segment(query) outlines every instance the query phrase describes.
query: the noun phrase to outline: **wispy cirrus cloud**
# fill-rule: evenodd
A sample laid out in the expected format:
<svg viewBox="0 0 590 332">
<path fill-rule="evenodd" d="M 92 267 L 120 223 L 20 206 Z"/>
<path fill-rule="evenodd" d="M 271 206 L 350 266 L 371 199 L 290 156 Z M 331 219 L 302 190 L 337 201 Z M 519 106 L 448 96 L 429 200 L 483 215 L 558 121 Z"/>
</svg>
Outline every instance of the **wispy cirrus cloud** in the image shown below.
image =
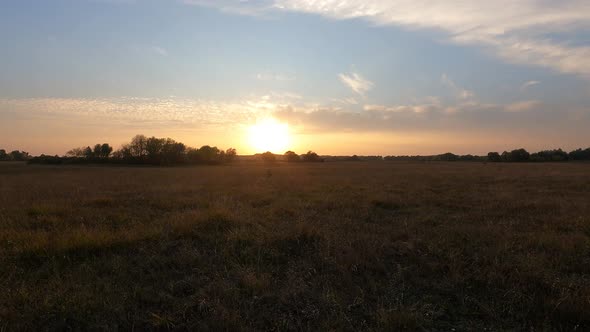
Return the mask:
<svg viewBox="0 0 590 332">
<path fill-rule="evenodd" d="M 531 80 L 522 84 L 520 88 L 521 91 L 525 91 L 531 87 L 537 85 L 541 83 L 540 81 L 532 80 Z"/>
<path fill-rule="evenodd" d="M 443 73 L 441 76 L 441 83 L 451 89 L 454 94 L 456 98 L 460 99 L 465 100 L 475 97 L 474 92 L 458 86 L 448 75 Z"/>
<path fill-rule="evenodd" d="M 354 98 L 348 97 L 350 98 L 345 98 L 341 99 L 335 98 L 331 99 L 331 101 L 338 104 L 349 105 L 358 105 L 358 101 Z"/>
<path fill-rule="evenodd" d="M 169 97 L 171 98 L 149 98 L 122 97 L 118 98 L 44 98 L 0 99 L 0 113 L 6 114 L 10 113 L 33 116 L 50 116 L 64 118 L 87 118 L 95 121 L 131 125 L 141 124 L 158 126 L 163 125 L 188 127 L 211 126 L 225 126 L 245 122 L 259 112 L 268 111 L 267 98 L 253 98 L 233 102 L 229 101 L 221 102 L 206 100 Z M 274 109 L 274 103 L 270 109 Z"/>
<path fill-rule="evenodd" d="M 445 32 L 447 41 L 455 43 L 483 47 L 486 51 L 510 63 L 539 66 L 561 72 L 590 78 L 590 45 L 574 46 L 571 40 L 577 31 L 590 29 L 590 2 L 586 0 L 565 0 L 561 1 L 529 0 L 516 1 L 512 0 L 487 1 L 483 0 L 449 0 L 445 1 L 413 0 L 267 0 L 250 1 L 185 0 L 186 3 L 214 6 L 226 11 L 232 9 L 244 11 L 288 11 L 315 14 L 337 19 L 361 18 L 378 25 L 391 25 L 411 29 L 433 29 Z M 557 32 L 564 36 L 557 40 L 550 37 Z"/>
<path fill-rule="evenodd" d="M 152 46 L 151 49 L 152 51 L 161 56 L 168 56 L 169 54 L 167 50 L 161 47 L 157 46 Z"/>
<path fill-rule="evenodd" d="M 542 105 L 541 101 L 535 100 L 526 100 L 528 101 L 523 101 L 517 102 L 510 104 L 505 107 L 505 110 L 509 112 L 522 112 L 534 110 Z"/>
<path fill-rule="evenodd" d="M 438 99 L 425 100 L 413 104 L 399 105 L 391 105 L 369 104 L 363 106 L 364 112 L 376 112 L 384 114 L 390 113 L 427 114 L 454 115 L 472 112 L 490 112 L 494 113 L 505 112 L 519 112 L 534 111 L 543 104 L 539 101 L 534 100 L 526 101 L 522 101 L 506 104 L 501 104 L 485 103 L 474 101 L 465 101 L 457 103 L 448 104 L 440 102 Z"/>
<path fill-rule="evenodd" d="M 280 73 L 275 73 L 264 72 L 256 74 L 256 78 L 257 80 L 266 81 L 292 81 L 296 80 L 296 79 L 295 75 L 292 75 Z"/>
<path fill-rule="evenodd" d="M 342 73 L 338 75 L 338 76 L 342 83 L 343 83 L 356 93 L 364 97 L 366 93 L 374 87 L 374 83 L 366 79 L 356 72 L 350 73 Z"/>
<path fill-rule="evenodd" d="M 245 0 L 179 0 L 183 3 L 189 5 L 195 5 L 216 8 L 224 12 L 241 15 L 256 16 L 264 16 L 269 10 L 273 9 L 273 2 L 270 0 L 255 0 L 251 1 Z"/>
<path fill-rule="evenodd" d="M 417 114 L 436 113 L 453 113 L 459 108 L 457 105 L 452 107 L 444 105 L 439 98 L 430 96 L 412 104 L 392 105 L 368 104 L 363 106 L 363 111 L 384 114 L 397 113 L 413 113 Z"/>
</svg>

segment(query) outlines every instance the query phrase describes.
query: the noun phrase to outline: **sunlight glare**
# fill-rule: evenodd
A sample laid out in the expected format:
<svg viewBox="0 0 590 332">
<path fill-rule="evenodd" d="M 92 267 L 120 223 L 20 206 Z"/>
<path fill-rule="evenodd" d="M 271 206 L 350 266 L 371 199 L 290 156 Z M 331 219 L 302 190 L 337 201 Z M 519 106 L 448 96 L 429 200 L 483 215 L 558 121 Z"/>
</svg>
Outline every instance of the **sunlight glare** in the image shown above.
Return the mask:
<svg viewBox="0 0 590 332">
<path fill-rule="evenodd" d="M 289 128 L 287 124 L 281 123 L 274 119 L 265 119 L 258 122 L 249 128 L 249 132 L 250 144 L 256 152 L 264 152 L 269 151 L 275 153 L 284 153 L 289 147 L 290 141 L 289 132 Z"/>
</svg>

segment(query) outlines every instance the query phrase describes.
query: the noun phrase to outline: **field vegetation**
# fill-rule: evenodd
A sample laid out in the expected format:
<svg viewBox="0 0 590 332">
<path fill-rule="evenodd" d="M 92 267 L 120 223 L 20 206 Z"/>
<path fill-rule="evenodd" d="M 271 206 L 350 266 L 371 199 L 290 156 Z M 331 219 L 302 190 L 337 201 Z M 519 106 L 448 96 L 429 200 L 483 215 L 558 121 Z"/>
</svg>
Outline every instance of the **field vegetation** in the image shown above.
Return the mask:
<svg viewBox="0 0 590 332">
<path fill-rule="evenodd" d="M 105 166 L 41 166 L 10 162 L 0 164 L 0 330 L 275 330 L 279 331 L 366 330 L 472 331 L 531 330 L 590 330 L 590 164 L 581 163 L 508 163 L 380 162 L 271 163 L 239 162 L 215 166 L 167 167 Z"/>
</svg>

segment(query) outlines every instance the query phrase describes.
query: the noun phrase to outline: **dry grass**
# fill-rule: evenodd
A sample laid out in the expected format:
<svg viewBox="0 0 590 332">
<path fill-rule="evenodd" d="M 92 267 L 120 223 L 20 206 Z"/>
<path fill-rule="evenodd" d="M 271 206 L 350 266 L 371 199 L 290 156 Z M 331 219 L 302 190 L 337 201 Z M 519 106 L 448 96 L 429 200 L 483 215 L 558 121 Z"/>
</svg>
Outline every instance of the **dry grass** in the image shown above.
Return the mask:
<svg viewBox="0 0 590 332">
<path fill-rule="evenodd" d="M 27 166 L 11 162 L 0 165 L 0 330 L 132 330 L 381 330 L 590 330 L 590 164 L 371 163 L 361 162 L 271 166 L 252 164 L 212 167 L 168 168 Z"/>
</svg>

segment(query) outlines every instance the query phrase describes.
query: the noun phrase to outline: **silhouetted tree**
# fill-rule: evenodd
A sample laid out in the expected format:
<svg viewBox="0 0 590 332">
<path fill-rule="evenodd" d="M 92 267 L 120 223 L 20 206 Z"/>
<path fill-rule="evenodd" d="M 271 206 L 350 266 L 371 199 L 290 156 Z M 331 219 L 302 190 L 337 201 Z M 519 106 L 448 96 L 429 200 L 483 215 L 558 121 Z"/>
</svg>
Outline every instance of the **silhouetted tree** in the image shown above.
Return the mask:
<svg viewBox="0 0 590 332">
<path fill-rule="evenodd" d="M 205 145 L 198 149 L 198 152 L 199 158 L 202 162 L 211 163 L 218 162 L 219 160 L 218 156 L 220 152 L 220 150 L 216 147 L 212 147 L 208 145 Z"/>
<path fill-rule="evenodd" d="M 501 155 L 501 159 L 503 162 L 507 162 L 510 161 L 510 153 L 506 151 L 505 151 L 504 152 L 503 151 Z"/>
<path fill-rule="evenodd" d="M 66 157 L 83 157 L 85 156 L 84 152 L 85 148 L 74 148 L 66 152 Z"/>
<path fill-rule="evenodd" d="M 308 151 L 307 153 L 302 155 L 301 158 L 304 162 L 322 162 L 323 160 L 316 153 L 312 151 Z"/>
<path fill-rule="evenodd" d="M 530 159 L 530 155 L 525 149 L 521 148 L 521 149 L 512 150 L 511 152 L 504 151 L 501 156 L 502 160 L 502 161 L 511 162 L 522 162 L 529 161 Z"/>
<path fill-rule="evenodd" d="M 145 146 L 145 150 L 148 160 L 152 163 L 160 163 L 162 158 L 163 148 L 167 140 L 154 137 L 146 138 Z"/>
<path fill-rule="evenodd" d="M 298 162 L 301 160 L 299 156 L 295 152 L 291 151 L 286 151 L 284 155 L 287 162 Z"/>
<path fill-rule="evenodd" d="M 478 160 L 478 157 L 470 154 L 466 154 L 468 155 L 462 155 L 458 157 L 458 160 L 463 161 L 474 161 Z"/>
<path fill-rule="evenodd" d="M 136 136 L 132 138 L 130 145 L 129 143 L 129 148 L 130 152 L 133 157 L 142 159 L 143 158 L 147 155 L 147 137 L 143 135 L 136 135 Z"/>
<path fill-rule="evenodd" d="M 10 152 L 7 155 L 5 150 L 1 150 L 4 151 L 4 159 L 0 159 L 0 160 L 9 161 L 25 161 L 30 159 L 30 156 L 28 152 L 16 150 Z"/>
<path fill-rule="evenodd" d="M 192 164 L 198 163 L 202 163 L 203 161 L 201 158 L 199 151 L 199 149 L 192 148 L 188 148 L 186 152 L 186 156 L 189 163 L 194 163 Z"/>
<path fill-rule="evenodd" d="M 108 158 L 112 152 L 113 150 L 113 148 L 107 143 L 103 143 L 101 146 L 101 150 L 100 157 L 103 158 Z"/>
<path fill-rule="evenodd" d="M 556 149 L 558 150 L 549 150 L 541 151 L 531 154 L 530 159 L 533 161 L 541 162 L 548 161 L 567 161 L 569 158 L 568 154 L 561 149 Z"/>
<path fill-rule="evenodd" d="M 230 148 L 225 151 L 225 153 L 224 160 L 227 162 L 231 162 L 235 160 L 237 156 L 237 152 L 236 149 L 232 148 Z"/>
<path fill-rule="evenodd" d="M 517 149 L 510 152 L 510 155 L 511 161 L 519 162 L 528 161 L 530 160 L 530 154 L 525 149 L 521 148 L 522 149 Z"/>
<path fill-rule="evenodd" d="M 101 151 L 102 147 L 101 144 L 96 144 L 93 149 L 92 154 L 93 157 L 99 158 L 101 155 Z"/>
<path fill-rule="evenodd" d="M 499 153 L 497 152 L 489 152 L 487 156 L 487 160 L 491 162 L 498 162 L 502 161 L 502 159 Z"/>
<path fill-rule="evenodd" d="M 578 149 L 571 151 L 568 155 L 569 159 L 571 160 L 575 160 L 579 161 L 584 160 L 590 160 L 590 148 L 589 148 L 582 150 L 583 149 Z"/>
<path fill-rule="evenodd" d="M 260 155 L 260 159 L 265 162 L 269 163 L 270 162 L 274 162 L 276 161 L 276 157 L 272 152 L 268 151 L 266 152 L 265 152 Z"/>
<path fill-rule="evenodd" d="M 450 153 L 447 153 L 439 155 L 437 159 L 443 161 L 456 161 L 460 158 L 458 156 L 454 154 L 449 152 Z"/>
<path fill-rule="evenodd" d="M 131 161 L 133 158 L 130 145 L 129 144 L 125 144 L 121 146 L 121 148 L 113 153 L 113 158 L 120 160 L 127 161 Z"/>
<path fill-rule="evenodd" d="M 91 159 L 94 155 L 93 151 L 89 146 L 85 148 L 83 152 L 84 153 L 84 157 L 88 159 Z"/>
<path fill-rule="evenodd" d="M 208 145 L 205 145 L 198 149 L 191 148 L 185 149 L 186 158 L 189 163 L 197 164 L 200 163 L 211 164 L 215 164 L 225 162 L 229 162 L 233 161 L 237 157 L 237 153 L 235 149 L 231 148 L 225 151 L 220 150 L 216 147 L 212 147 Z"/>
<path fill-rule="evenodd" d="M 186 148 L 184 144 L 175 141 L 172 139 L 166 138 L 162 147 L 161 160 L 160 162 L 164 164 L 178 164 L 184 162 L 184 157 Z"/>
<path fill-rule="evenodd" d="M 3 161 L 8 159 L 8 155 L 4 149 L 0 149 L 0 161 Z"/>
</svg>

